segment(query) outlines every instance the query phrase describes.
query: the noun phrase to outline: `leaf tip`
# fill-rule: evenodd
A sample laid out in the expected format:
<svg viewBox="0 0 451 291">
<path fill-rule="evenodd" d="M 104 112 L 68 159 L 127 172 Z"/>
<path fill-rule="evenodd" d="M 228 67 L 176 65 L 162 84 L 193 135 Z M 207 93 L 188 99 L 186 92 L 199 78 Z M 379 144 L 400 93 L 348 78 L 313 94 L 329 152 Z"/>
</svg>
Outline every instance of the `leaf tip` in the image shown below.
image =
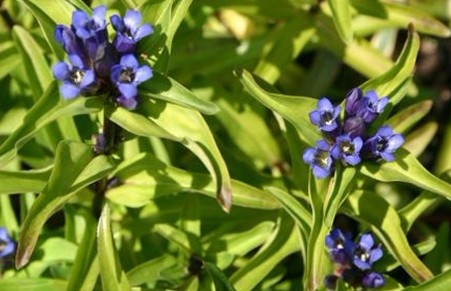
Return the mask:
<svg viewBox="0 0 451 291">
<path fill-rule="evenodd" d="M 19 242 L 18 250 L 16 256 L 15 261 L 15 265 L 16 269 L 19 269 L 25 266 L 28 262 L 31 255 L 32 251 L 33 248 L 29 245 L 24 247 L 21 246 L 23 245 Z"/>
<path fill-rule="evenodd" d="M 230 212 L 232 204 L 232 191 L 230 187 L 228 186 L 222 186 L 217 196 L 218 201 L 223 210 L 227 213 L 231 213 Z"/>
</svg>

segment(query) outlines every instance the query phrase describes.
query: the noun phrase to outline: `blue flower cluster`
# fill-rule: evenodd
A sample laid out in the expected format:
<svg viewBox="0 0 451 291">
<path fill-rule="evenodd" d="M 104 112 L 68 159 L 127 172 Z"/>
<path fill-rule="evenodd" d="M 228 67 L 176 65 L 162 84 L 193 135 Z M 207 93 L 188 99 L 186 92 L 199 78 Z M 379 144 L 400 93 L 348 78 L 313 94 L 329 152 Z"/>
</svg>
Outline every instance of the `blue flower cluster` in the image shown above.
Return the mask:
<svg viewBox="0 0 451 291">
<path fill-rule="evenodd" d="M 376 245 L 372 234 L 368 233 L 362 234 L 356 244 L 351 238 L 349 233 L 345 233 L 338 229 L 333 229 L 326 238 L 325 242 L 332 260 L 338 267 L 333 275 L 326 276 L 324 283 L 328 289 L 335 289 L 337 280 L 341 278 L 348 284 L 353 287 L 378 288 L 385 284 L 385 279 L 381 274 L 371 269 L 373 264 L 381 258 L 383 254 L 381 245 Z"/>
<path fill-rule="evenodd" d="M 128 10 L 123 18 L 117 15 L 110 16 L 110 20 L 116 34 L 112 42 L 109 41 L 107 29 L 106 12 L 106 6 L 98 6 L 93 11 L 92 17 L 83 11 L 79 10 L 73 12 L 71 26 L 57 25 L 55 32 L 55 39 L 63 48 L 68 55 L 69 63 L 59 62 L 53 68 L 54 77 L 62 82 L 60 89 L 61 95 L 66 99 L 71 99 L 81 95 L 105 94 L 121 105 L 129 109 L 135 109 L 138 101 L 138 94 L 137 85 L 153 77 L 152 69 L 146 65 L 140 65 L 136 56 L 137 43 L 143 38 L 153 33 L 153 27 L 146 23 L 141 25 L 141 14 L 134 10 Z"/>
<path fill-rule="evenodd" d="M 330 175 L 334 168 L 334 161 L 340 161 L 345 165 L 355 166 L 361 162 L 362 158 L 379 160 L 382 159 L 389 162 L 394 160 L 393 152 L 404 143 L 404 138 L 399 134 L 395 134 L 390 126 L 385 125 L 380 128 L 374 136 L 367 136 L 366 130 L 369 126 L 383 111 L 388 102 L 388 97 L 379 98 L 375 91 L 369 91 L 365 94 L 358 88 L 354 88 L 347 95 L 345 103 L 344 123 L 340 119 L 341 106 L 334 106 L 328 98 L 323 98 L 318 101 L 317 109 L 313 110 L 309 115 L 310 121 L 319 128 L 325 138 L 318 141 L 315 148 L 309 148 L 303 152 L 303 158 L 304 162 L 310 165 L 313 170 L 313 174 L 319 178 L 324 178 Z"/>
<path fill-rule="evenodd" d="M 11 257 L 14 253 L 15 251 L 16 245 L 14 241 L 9 235 L 7 231 L 4 227 L 0 227 L 0 261 L 5 258 Z"/>
</svg>

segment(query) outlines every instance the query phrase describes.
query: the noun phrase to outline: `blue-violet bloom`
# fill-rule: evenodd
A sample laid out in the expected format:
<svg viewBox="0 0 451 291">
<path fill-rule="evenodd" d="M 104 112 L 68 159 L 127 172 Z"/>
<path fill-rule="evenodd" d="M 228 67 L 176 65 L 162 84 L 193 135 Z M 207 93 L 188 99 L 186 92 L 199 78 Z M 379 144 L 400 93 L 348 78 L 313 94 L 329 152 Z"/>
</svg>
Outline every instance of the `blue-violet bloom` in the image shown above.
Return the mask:
<svg viewBox="0 0 451 291">
<path fill-rule="evenodd" d="M 358 88 L 352 88 L 347 94 L 346 100 L 345 103 L 345 107 L 346 117 L 352 117 L 356 116 L 361 106 L 363 95 L 362 91 Z"/>
<path fill-rule="evenodd" d="M 387 97 L 379 98 L 375 91 L 371 90 L 366 93 L 363 97 L 360 108 L 357 115 L 363 118 L 366 123 L 370 123 L 376 119 L 378 115 L 382 112 L 388 103 L 389 99 Z"/>
<path fill-rule="evenodd" d="M 74 11 L 72 17 L 72 25 L 74 29 L 77 36 L 84 40 L 91 38 L 100 38 L 99 41 L 106 41 L 106 27 L 107 23 L 105 19 L 106 15 L 106 7 L 102 5 L 93 9 L 93 14 L 91 19 L 86 12 L 79 10 Z"/>
<path fill-rule="evenodd" d="M 374 238 L 370 233 L 365 233 L 361 235 L 358 243 L 355 246 L 353 253 L 353 264 L 357 267 L 362 270 L 367 270 L 371 268 L 374 262 L 375 262 L 381 258 L 383 254 L 382 249 L 380 245 L 375 245 Z"/>
<path fill-rule="evenodd" d="M 362 286 L 366 288 L 378 288 L 384 285 L 385 284 L 385 280 L 383 276 L 379 273 L 374 271 L 366 271 L 362 279 Z"/>
<path fill-rule="evenodd" d="M 93 70 L 86 68 L 82 60 L 78 55 L 74 54 L 69 56 L 70 64 L 69 65 L 64 62 L 59 62 L 53 66 L 53 73 L 56 79 L 64 82 L 60 87 L 60 91 L 62 96 L 66 99 L 71 99 L 78 96 L 88 90 L 91 86 L 95 84 L 96 78 Z"/>
<path fill-rule="evenodd" d="M 153 33 L 153 28 L 149 24 L 145 23 L 141 25 L 142 18 L 140 12 L 133 10 L 128 10 L 125 15 L 123 19 L 119 15 L 114 15 L 110 17 L 111 22 L 114 28 L 118 32 L 113 42 L 114 45 L 119 52 L 124 53 L 128 53 L 135 51 L 137 42 L 143 38 Z"/>
<path fill-rule="evenodd" d="M 326 236 L 325 243 L 328 248 L 331 259 L 335 262 L 343 266 L 347 266 L 351 263 L 352 251 L 354 248 L 354 243 L 351 238 L 350 234 L 346 232 L 342 232 L 339 228 L 335 228 Z"/>
<path fill-rule="evenodd" d="M 12 255 L 14 252 L 16 247 L 15 243 L 11 237 L 9 235 L 7 231 L 4 227 L 0 227 L 0 258 L 3 258 Z"/>
<path fill-rule="evenodd" d="M 337 137 L 334 145 L 331 151 L 332 157 L 337 160 L 341 159 L 345 163 L 354 166 L 360 163 L 361 159 L 359 155 L 361 148 L 362 150 L 363 143 L 362 139 L 359 137 L 352 138 L 346 134 Z"/>
<path fill-rule="evenodd" d="M 118 98 L 118 102 L 124 106 L 130 109 L 134 109 L 137 103 L 136 98 L 138 93 L 137 86 L 143 82 L 151 78 L 153 75 L 152 71 L 150 67 L 146 65 L 139 66 L 139 64 L 135 56 L 131 54 L 126 55 L 122 56 L 119 64 L 115 65 L 111 68 L 111 79 L 118 89 L 121 95 Z"/>
<path fill-rule="evenodd" d="M 357 137 L 362 137 L 362 139 L 365 135 L 365 129 L 366 131 L 365 123 L 363 118 L 358 116 L 352 116 L 354 117 L 349 117 L 345 119 L 343 127 L 343 132 L 348 135 L 352 138 Z"/>
<path fill-rule="evenodd" d="M 317 109 L 309 113 L 310 120 L 313 124 L 317 125 L 322 131 L 327 132 L 331 132 L 338 128 L 339 124 L 338 123 L 338 119 L 340 112 L 340 106 L 334 106 L 328 98 L 323 98 L 318 101 L 318 105 Z"/>
<path fill-rule="evenodd" d="M 399 134 L 394 134 L 392 128 L 387 125 L 381 127 L 378 131 L 376 135 L 370 138 L 366 141 L 364 146 L 371 154 L 373 156 L 377 158 L 380 157 L 386 161 L 390 162 L 395 159 L 393 154 L 404 142 L 404 138 Z"/>
<path fill-rule="evenodd" d="M 75 34 L 73 30 L 68 27 L 64 25 L 57 25 L 55 29 L 54 34 L 55 39 L 63 48 L 65 52 L 69 55 L 75 54 L 79 55 L 83 59 L 85 59 L 85 54 L 83 49 L 83 45 L 81 41 Z"/>
<path fill-rule="evenodd" d="M 319 140 L 316 145 L 316 148 L 309 148 L 303 152 L 303 158 L 304 162 L 310 165 L 313 170 L 313 174 L 318 178 L 325 178 L 331 173 L 332 169 L 332 159 L 329 150 L 329 146 L 327 142 L 323 140 Z"/>
</svg>

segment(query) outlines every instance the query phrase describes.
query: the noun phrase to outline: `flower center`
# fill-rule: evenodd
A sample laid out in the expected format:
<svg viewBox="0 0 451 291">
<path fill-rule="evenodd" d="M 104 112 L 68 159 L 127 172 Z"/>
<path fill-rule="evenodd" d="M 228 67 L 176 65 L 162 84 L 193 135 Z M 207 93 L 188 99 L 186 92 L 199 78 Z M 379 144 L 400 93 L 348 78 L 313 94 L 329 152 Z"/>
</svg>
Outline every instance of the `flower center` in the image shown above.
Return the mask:
<svg viewBox="0 0 451 291">
<path fill-rule="evenodd" d="M 380 152 L 380 151 L 384 151 L 387 145 L 387 140 L 383 138 L 379 139 L 376 145 L 376 150 Z"/>
<path fill-rule="evenodd" d="M 84 74 L 84 72 L 82 70 L 76 69 L 71 72 L 70 77 L 71 81 L 75 84 L 80 84 L 83 78 Z"/>
<path fill-rule="evenodd" d="M 328 164 L 329 155 L 329 151 L 317 150 L 314 158 L 315 164 L 316 164 L 321 167 L 326 168 Z"/>
<path fill-rule="evenodd" d="M 1 240 L 0 241 L 0 253 L 3 252 L 4 249 L 6 248 L 7 244 L 5 241 Z"/>
<path fill-rule="evenodd" d="M 345 154 L 354 154 L 355 149 L 353 144 L 352 143 L 348 141 L 345 141 L 341 143 L 341 151 Z"/>
<path fill-rule="evenodd" d="M 360 248 L 356 250 L 355 254 L 360 260 L 364 262 L 368 262 L 370 258 L 370 254 L 364 250 Z"/>
<path fill-rule="evenodd" d="M 119 82 L 122 83 L 131 83 L 134 79 L 135 75 L 132 69 L 128 68 L 125 68 L 121 70 L 119 77 Z"/>
<path fill-rule="evenodd" d="M 326 111 L 325 113 L 324 111 L 321 117 L 322 117 L 322 122 L 326 125 L 331 125 L 334 121 L 332 112 Z"/>
</svg>

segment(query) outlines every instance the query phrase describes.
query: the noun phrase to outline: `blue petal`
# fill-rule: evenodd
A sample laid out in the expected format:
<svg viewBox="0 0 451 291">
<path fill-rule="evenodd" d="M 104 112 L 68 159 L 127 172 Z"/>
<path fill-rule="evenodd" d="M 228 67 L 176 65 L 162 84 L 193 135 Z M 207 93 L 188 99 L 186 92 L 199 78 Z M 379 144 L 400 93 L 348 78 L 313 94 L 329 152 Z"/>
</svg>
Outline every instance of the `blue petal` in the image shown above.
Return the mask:
<svg viewBox="0 0 451 291">
<path fill-rule="evenodd" d="M 393 152 L 394 151 L 398 148 L 404 144 L 404 140 L 403 136 L 399 134 L 395 134 L 389 138 L 387 145 L 386 150 Z"/>
<path fill-rule="evenodd" d="M 394 161 L 395 159 L 394 155 L 391 153 L 384 151 L 379 153 L 380 155 L 385 161 L 390 162 Z"/>
<path fill-rule="evenodd" d="M 329 171 L 321 167 L 317 166 L 313 166 L 313 173 L 315 177 L 322 179 L 327 177 L 330 173 Z"/>
<path fill-rule="evenodd" d="M 95 74 L 93 70 L 88 70 L 84 72 L 83 78 L 80 84 L 80 87 L 84 89 L 85 88 L 93 84 L 95 80 Z"/>
<path fill-rule="evenodd" d="M 324 97 L 325 98 L 321 98 L 318 102 L 318 109 L 322 111 L 327 111 L 332 112 L 334 108 L 333 109 L 333 105 L 329 99 Z"/>
<path fill-rule="evenodd" d="M 140 67 L 136 70 L 134 81 L 137 84 L 139 84 L 150 79 L 153 75 L 152 70 L 149 66 L 145 65 L 144 65 Z"/>
<path fill-rule="evenodd" d="M 384 285 L 385 284 L 385 280 L 383 276 L 380 274 L 374 271 L 371 271 L 366 273 L 362 279 L 362 286 L 366 288 L 378 288 Z"/>
<path fill-rule="evenodd" d="M 85 12 L 80 10 L 77 10 L 73 12 L 72 17 L 72 23 L 76 28 L 84 26 L 90 21 L 89 17 Z"/>
<path fill-rule="evenodd" d="M 336 143 L 332 148 L 331 153 L 332 157 L 337 160 L 341 158 L 341 151 L 339 145 Z"/>
<path fill-rule="evenodd" d="M 61 84 L 60 89 L 61 95 L 66 99 L 72 99 L 80 95 L 80 88 L 71 83 L 67 82 L 63 82 L 65 83 Z"/>
<path fill-rule="evenodd" d="M 118 64 L 113 66 L 112 67 L 110 72 L 110 76 L 111 80 L 114 84 L 118 84 L 119 82 L 119 77 L 122 69 L 122 65 Z"/>
<path fill-rule="evenodd" d="M 67 79 L 69 77 L 70 71 L 68 65 L 64 62 L 59 62 L 53 66 L 53 74 L 55 78 L 62 81 Z"/>
<path fill-rule="evenodd" d="M 136 58 L 133 54 L 127 54 L 121 57 L 120 64 L 124 67 L 133 69 L 137 69 L 139 64 Z"/>
<path fill-rule="evenodd" d="M 356 137 L 353 139 L 354 151 L 356 154 L 359 153 L 362 148 L 363 144 L 363 140 L 359 137 Z"/>
<path fill-rule="evenodd" d="M 312 164 L 314 162 L 316 150 L 313 148 L 309 148 L 305 150 L 303 154 L 303 161 L 308 164 Z"/>
<path fill-rule="evenodd" d="M 69 54 L 69 59 L 71 63 L 74 67 L 80 68 L 84 68 L 84 64 L 82 59 L 78 55 L 74 54 L 70 55 Z"/>
<path fill-rule="evenodd" d="M 136 98 L 125 98 L 124 96 L 120 96 L 117 98 L 117 102 L 123 106 L 131 110 L 135 109 L 137 106 L 137 102 Z"/>
<path fill-rule="evenodd" d="M 131 53 L 135 51 L 136 45 L 136 41 L 122 34 L 120 34 L 118 33 L 115 38 L 113 42 L 114 46 L 118 52 L 123 53 Z"/>
<path fill-rule="evenodd" d="M 134 36 L 134 38 L 137 42 L 138 41 L 143 38 L 153 33 L 153 27 L 146 23 L 137 29 L 137 30 Z"/>
<path fill-rule="evenodd" d="M 368 233 L 364 233 L 366 234 L 362 234 L 359 241 L 359 245 L 365 250 L 367 250 L 371 249 L 374 244 L 374 240 L 372 235 Z"/>
<path fill-rule="evenodd" d="M 106 23 L 105 19 L 106 15 L 106 6 L 102 5 L 100 5 L 93 9 L 93 12 L 92 19 L 96 25 L 100 28 L 102 28 L 104 27 Z"/>
<path fill-rule="evenodd" d="M 318 149 L 325 151 L 329 151 L 329 144 L 324 140 L 319 140 L 316 145 Z"/>
<path fill-rule="evenodd" d="M 124 33 L 126 29 L 125 24 L 123 20 L 120 16 L 116 15 L 112 15 L 110 18 L 112 25 L 117 32 L 119 32 Z"/>
<path fill-rule="evenodd" d="M 137 89 L 135 85 L 131 84 L 129 84 L 121 83 L 118 88 L 121 94 L 126 98 L 132 98 L 136 96 L 137 96 Z"/>
<path fill-rule="evenodd" d="M 321 120 L 321 115 L 319 111 L 320 110 L 315 110 L 311 112 L 310 111 L 309 116 L 310 120 L 312 124 L 319 125 Z"/>
<path fill-rule="evenodd" d="M 387 104 L 388 104 L 389 100 L 387 97 L 382 97 L 384 98 L 379 99 L 379 102 L 378 100 L 376 111 L 379 113 L 381 113 Z"/>
<path fill-rule="evenodd" d="M 126 26 L 127 27 L 133 32 L 137 30 L 138 27 L 141 22 L 141 13 L 135 10 L 128 10 L 124 18 L 124 22 Z"/>
<path fill-rule="evenodd" d="M 357 155 L 347 155 L 349 156 L 345 156 L 345 158 L 344 158 L 347 164 L 354 166 L 360 163 L 361 162 L 361 158 Z"/>
<path fill-rule="evenodd" d="M 383 137 L 390 137 L 393 133 L 393 131 L 391 127 L 387 125 L 384 126 L 383 126 L 378 130 L 377 134 Z"/>
<path fill-rule="evenodd" d="M 372 250 L 370 256 L 370 262 L 373 263 L 377 261 L 383 256 L 383 252 L 380 246 L 378 246 L 378 247 Z"/>
</svg>

